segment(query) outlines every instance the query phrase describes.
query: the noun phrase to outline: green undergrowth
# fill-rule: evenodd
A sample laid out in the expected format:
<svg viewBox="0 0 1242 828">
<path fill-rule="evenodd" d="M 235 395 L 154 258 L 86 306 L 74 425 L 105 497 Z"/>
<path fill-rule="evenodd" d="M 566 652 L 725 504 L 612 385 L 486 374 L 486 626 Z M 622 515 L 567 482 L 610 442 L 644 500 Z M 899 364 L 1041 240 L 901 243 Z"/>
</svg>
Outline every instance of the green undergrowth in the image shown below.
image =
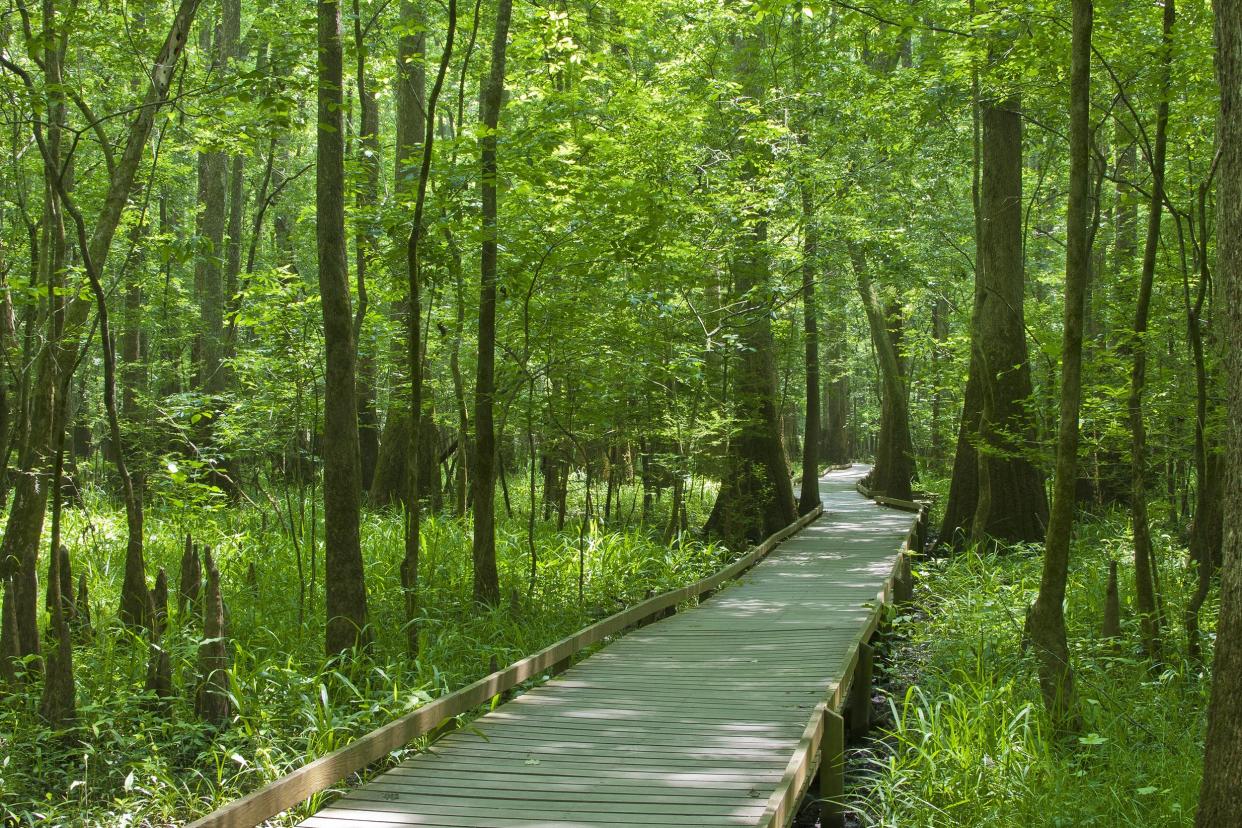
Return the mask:
<svg viewBox="0 0 1242 828">
<path fill-rule="evenodd" d="M 115 504 L 94 493 L 66 516 L 66 540 L 73 553 L 74 572 L 86 571 L 96 634 L 75 647 L 79 720 L 71 732 L 52 732 L 37 715 L 39 683 L 9 694 L 0 689 L 0 825 L 169 825 L 201 815 L 453 689 L 512 662 L 644 597 L 703 577 L 727 562 L 728 550 L 690 540 L 667 547 L 659 543 L 669 502 L 656 503 L 647 522 L 581 525 L 581 513 L 572 502 L 563 532 L 552 521 L 536 521 L 538 576 L 530 590 L 525 492 L 511 486 L 515 514 L 508 518 L 498 504 L 498 546 L 502 602 L 486 611 L 471 601 L 470 525 L 459 519 L 439 517 L 424 520 L 421 571 L 421 650 L 416 661 L 405 657 L 399 565 L 403 550 L 400 514 L 367 513 L 363 532 L 369 607 L 376 643 L 373 652 L 338 670 L 322 656 L 323 601 L 322 520 L 316 521 L 317 555 L 312 582 L 310 508 L 285 509 L 283 516 L 260 506 L 186 509 L 184 505 L 152 503 L 147 520 L 147 562 L 151 573 L 164 566 L 172 583 L 170 647 L 177 696 L 167 711 L 158 710 L 143 690 L 147 645 L 120 627 L 115 616 L 122 571 L 124 517 Z M 230 684 L 237 713 L 228 730 L 213 734 L 193 714 L 196 647 L 202 631 L 175 609 L 178 564 L 186 532 L 215 550 L 221 570 L 232 652 Z M 692 525 L 701 525 L 715 492 L 695 488 L 688 505 Z M 289 533 L 289 511 L 297 516 L 298 533 Z M 636 493 L 625 490 L 625 516 Z M 583 597 L 577 597 L 581 560 Z"/>
<path fill-rule="evenodd" d="M 977 826 L 1027 828 L 1051 826 L 1191 826 L 1197 799 L 1208 683 L 1201 668 L 1188 664 L 1180 618 L 1191 588 L 1184 551 L 1169 534 L 1156 533 L 1156 550 L 1172 629 L 1166 629 L 1167 664 L 1157 667 L 1141 655 L 1132 603 L 1133 568 L 1127 514 L 1118 512 L 1085 519 L 1077 527 L 1067 601 L 1068 632 L 1085 728 L 1080 735 L 1053 740 L 1039 697 L 1033 657 L 1020 646 L 1024 616 L 1039 587 L 1041 547 L 1019 547 L 985 555 L 972 552 L 919 565 L 916 605 L 898 618 L 894 698 L 890 699 L 893 718 L 878 752 L 860 758 L 862 777 L 855 804 L 864 825 L 916 828 L 923 826 Z M 1109 559 L 1119 560 L 1124 636 L 1120 642 L 1105 641 L 1100 635 Z M 1215 629 L 1215 603 L 1204 609 L 1203 627 L 1210 636 Z"/>
</svg>

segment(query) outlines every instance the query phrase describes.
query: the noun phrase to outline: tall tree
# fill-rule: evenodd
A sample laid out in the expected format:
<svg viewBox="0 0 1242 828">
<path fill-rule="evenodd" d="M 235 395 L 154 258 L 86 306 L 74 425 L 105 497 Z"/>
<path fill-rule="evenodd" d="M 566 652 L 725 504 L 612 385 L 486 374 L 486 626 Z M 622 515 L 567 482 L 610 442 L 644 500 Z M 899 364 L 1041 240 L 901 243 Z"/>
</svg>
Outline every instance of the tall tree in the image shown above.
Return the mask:
<svg viewBox="0 0 1242 828">
<path fill-rule="evenodd" d="M 811 182 L 804 178 L 799 183 L 802 229 L 802 285 L 806 392 L 805 399 L 805 426 L 803 438 L 802 470 L 798 509 L 803 515 L 813 511 L 820 503 L 818 480 L 819 453 L 821 440 L 820 385 L 818 329 L 819 325 L 816 289 L 816 280 L 818 268 L 818 233 Z M 801 66 L 807 65 L 807 56 L 804 52 L 806 41 L 803 37 L 804 15 L 795 9 L 794 16 L 795 48 Z M 807 127 L 804 123 L 799 130 L 799 143 L 804 149 L 808 143 Z M 799 88 L 805 89 L 806 79 L 804 73 L 798 77 Z"/>
<path fill-rule="evenodd" d="M 1006 541 L 1037 541 L 1042 539 L 1048 516 L 1043 476 L 1033 461 L 1034 424 L 1028 405 L 1032 390 L 1026 342 L 1023 229 L 1021 100 L 1015 94 L 999 98 L 988 96 L 981 103 L 982 139 L 978 261 L 976 275 L 978 296 L 972 320 L 972 361 L 977 361 L 981 407 L 978 430 L 978 491 L 971 535 L 975 542 L 990 538 Z"/>
<path fill-rule="evenodd" d="M 1069 137 L 1070 172 L 1067 214 L 1067 243 L 1061 369 L 1061 389 L 1054 489 L 1039 592 L 1028 616 L 1028 632 L 1038 660 L 1039 681 L 1044 704 L 1056 729 L 1073 732 L 1081 728 L 1068 646 L 1064 610 L 1071 540 L 1075 511 L 1081 392 L 1081 369 L 1086 290 L 1091 270 L 1088 217 L 1090 126 L 1089 122 L 1091 47 L 1094 9 L 1091 0 L 1073 0 L 1071 62 L 1069 89 L 1070 132 Z"/>
<path fill-rule="evenodd" d="M 910 431 L 908 378 L 901 350 L 901 310 L 899 305 L 885 303 L 871 276 L 868 252 L 863 244 L 851 239 L 846 242 L 856 279 L 857 289 L 863 305 L 874 349 L 878 359 L 881 382 L 881 416 L 875 463 L 870 482 L 871 488 L 890 497 L 908 500 L 912 497 L 912 483 L 916 470 L 914 452 Z"/>
<path fill-rule="evenodd" d="M 500 599 L 496 559 L 494 517 L 496 446 L 494 426 L 497 263 L 497 131 L 503 96 L 508 33 L 513 0 L 498 0 L 489 74 L 482 94 L 480 114 L 483 129 L 480 136 L 482 221 L 478 353 L 475 395 L 475 474 L 473 488 L 474 531 L 473 535 L 474 597 L 479 601 L 493 605 Z"/>
<path fill-rule="evenodd" d="M 421 0 L 402 0 L 399 11 L 396 64 L 396 76 L 394 82 L 396 141 L 394 153 L 394 194 L 398 203 L 408 206 L 416 197 L 421 148 L 426 130 L 426 68 L 425 64 L 426 16 Z M 407 453 L 417 451 L 419 434 L 410 427 L 410 412 L 405 401 L 395 394 L 390 400 L 379 442 L 376 464 L 369 490 L 371 503 L 380 507 L 399 500 L 409 509 L 410 464 L 417 461 Z M 391 309 L 395 316 L 403 317 L 408 330 L 410 314 L 415 319 L 420 318 L 421 309 L 398 304 Z M 393 239 L 394 249 L 409 243 L 406 236 Z M 422 412 L 421 382 L 416 392 L 420 395 L 417 411 Z"/>
<path fill-rule="evenodd" d="M 223 268 L 225 259 L 226 195 L 228 178 L 226 153 L 217 146 L 208 145 L 199 152 L 197 166 L 199 211 L 196 217 L 196 234 L 200 246 L 195 257 L 195 283 L 200 312 L 200 326 L 198 338 L 198 387 L 203 393 L 214 396 L 223 390 L 223 353 L 224 291 Z M 199 51 L 210 56 L 210 72 L 217 84 L 227 71 L 233 45 L 229 42 L 231 27 L 215 23 L 209 15 L 201 20 L 199 36 Z M 205 427 L 211 423 L 212 418 L 205 418 L 201 421 Z"/>
<path fill-rule="evenodd" d="M 411 379 L 411 401 L 410 420 L 415 423 L 422 406 L 423 354 L 420 316 L 421 264 L 422 242 L 425 234 L 424 213 L 435 136 L 436 108 L 452 56 L 457 24 L 457 0 L 449 0 L 445 43 L 436 77 L 427 105 L 420 164 L 418 168 L 413 221 L 406 248 L 407 286 L 409 305 L 407 316 L 407 365 Z M 419 630 L 417 622 L 420 543 L 420 499 L 421 472 L 417 459 L 420 454 L 420 429 L 409 429 L 406 471 L 410 496 L 406 511 L 404 547 L 401 575 L 406 615 L 405 622 L 407 652 L 413 657 L 419 648 Z"/>
<path fill-rule="evenodd" d="M 783 440 L 778 407 L 778 382 L 769 312 L 773 300 L 768 246 L 768 220 L 758 179 L 760 162 L 766 155 L 763 146 L 750 139 L 741 146 L 740 183 L 746 199 L 736 220 L 735 245 L 729 257 L 734 297 L 745 305 L 738 332 L 741 347 L 733 380 L 734 413 L 737 434 L 731 439 L 721 486 L 705 527 L 706 533 L 735 544 L 758 540 L 793 522 L 797 513 Z M 733 49 L 734 72 L 743 93 L 737 109 L 746 112 L 761 105 L 763 88 L 760 59 L 763 51 L 761 32 L 753 30 L 734 36 Z"/>
<path fill-rule="evenodd" d="M 1216 71 L 1220 89 L 1218 186 L 1217 273 L 1225 318 L 1225 339 L 1234 345 L 1226 350 L 1227 411 L 1225 508 L 1226 526 L 1221 577 L 1221 604 L 1219 614 L 1203 776 L 1196 822 L 1197 828 L 1237 828 L 1242 825 L 1242 811 L 1238 807 L 1238 796 L 1242 786 L 1242 350 L 1235 344 L 1242 340 L 1242 5 L 1235 0 L 1215 0 Z"/>
<path fill-rule="evenodd" d="M 1131 434 L 1131 492 L 1130 501 L 1134 546 L 1135 576 L 1135 599 L 1143 648 L 1150 658 L 1159 659 L 1162 653 L 1161 620 L 1158 606 L 1151 532 L 1148 517 L 1146 468 L 1148 461 L 1143 401 L 1146 380 L 1147 332 L 1160 235 L 1164 196 L 1165 164 L 1169 115 L 1168 92 L 1172 44 L 1171 40 L 1175 14 L 1175 0 L 1164 0 L 1162 35 L 1163 46 L 1161 92 L 1157 105 L 1155 137 L 1150 159 L 1152 175 L 1147 227 L 1132 336 L 1128 344 L 1133 356 L 1129 397 L 1127 402 Z"/>
<path fill-rule="evenodd" d="M 369 51 L 366 40 L 369 26 L 364 24 L 360 0 L 354 0 L 352 12 L 354 33 L 355 67 L 355 84 L 359 103 L 358 164 L 362 172 L 362 179 L 355 195 L 355 204 L 359 214 L 355 222 L 355 274 L 358 302 L 355 313 L 354 334 L 359 349 L 357 375 L 361 481 L 364 490 L 370 489 L 379 452 L 379 431 L 376 407 L 376 354 L 363 344 L 362 334 L 369 305 L 368 277 L 379 234 L 375 213 L 378 201 L 380 177 L 379 101 L 369 82 L 368 63 Z"/>
<path fill-rule="evenodd" d="M 343 63 L 339 0 L 317 0 L 318 39 L 318 104 L 316 177 L 317 247 L 326 357 L 323 442 L 325 545 L 326 618 L 325 650 L 330 657 L 370 642 L 370 632 L 367 626 L 367 599 L 360 538 L 361 475 L 355 388 L 355 345 L 348 270 L 344 214 L 345 192 L 344 182 Z"/>
</svg>

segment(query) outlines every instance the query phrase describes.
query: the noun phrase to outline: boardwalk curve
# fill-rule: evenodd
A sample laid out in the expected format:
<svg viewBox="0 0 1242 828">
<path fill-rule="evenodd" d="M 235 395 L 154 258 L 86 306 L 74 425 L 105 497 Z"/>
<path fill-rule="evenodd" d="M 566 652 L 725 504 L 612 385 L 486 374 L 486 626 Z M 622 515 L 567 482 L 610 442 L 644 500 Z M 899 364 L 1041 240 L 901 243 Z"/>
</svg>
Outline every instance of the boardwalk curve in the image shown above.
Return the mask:
<svg viewBox="0 0 1242 828">
<path fill-rule="evenodd" d="M 431 748 L 346 794 L 301 824 L 306 828 L 393 828 L 404 825 L 454 827 L 719 826 L 784 824 L 808 779 L 822 740 L 829 740 L 847 684 L 879 619 L 878 602 L 889 594 L 902 547 L 915 516 L 878 505 L 855 490 L 865 466 L 827 473 L 820 483 L 824 514 L 704 604 L 628 634 L 546 682 L 436 742 Z"/>
</svg>

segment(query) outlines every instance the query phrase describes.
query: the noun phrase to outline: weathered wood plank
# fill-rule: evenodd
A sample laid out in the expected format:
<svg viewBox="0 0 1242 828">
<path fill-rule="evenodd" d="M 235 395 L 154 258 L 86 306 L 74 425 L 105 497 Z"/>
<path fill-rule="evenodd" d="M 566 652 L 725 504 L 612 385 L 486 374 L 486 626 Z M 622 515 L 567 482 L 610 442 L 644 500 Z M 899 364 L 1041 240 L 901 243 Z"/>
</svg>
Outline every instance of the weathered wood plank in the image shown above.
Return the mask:
<svg viewBox="0 0 1242 828">
<path fill-rule="evenodd" d="M 444 721 L 477 708 L 491 698 L 537 676 L 580 651 L 668 609 L 718 588 L 765 557 L 779 542 L 816 519 L 822 511 L 821 507 L 765 540 L 734 563 L 691 585 L 656 596 L 599 622 L 535 654 L 426 705 L 204 817 L 190 824 L 189 828 L 249 828 L 294 806 L 437 728 Z"/>
<path fill-rule="evenodd" d="M 342 797 L 303 824 L 307 828 L 395 828 L 407 825 L 458 827 L 587 826 L 786 825 L 814 773 L 825 726 L 842 706 L 851 683 L 862 694 L 865 670 L 857 670 L 861 648 L 881 623 L 884 605 L 908 583 L 904 552 L 920 537 L 908 517 L 857 497 L 851 488 L 862 471 L 855 467 L 827 478 L 828 517 L 767 554 L 793 527 L 769 539 L 723 570 L 691 586 L 656 597 L 593 626 L 423 709 L 456 697 L 466 713 L 501 692 L 564 667 L 568 669 L 463 728 L 442 737 L 434 746 Z M 607 641 L 607 646 L 574 666 L 567 661 L 583 648 Z M 709 594 L 713 596 L 690 611 L 668 616 L 669 609 Z M 200 820 L 200 826 L 250 828 L 254 823 Z M 443 704 L 432 714 L 446 719 L 453 705 Z M 286 781 L 280 796 L 292 796 L 298 787 Z M 392 740 L 412 731 L 407 727 L 391 734 Z M 267 798 L 261 809 L 271 808 L 279 798 Z"/>
</svg>

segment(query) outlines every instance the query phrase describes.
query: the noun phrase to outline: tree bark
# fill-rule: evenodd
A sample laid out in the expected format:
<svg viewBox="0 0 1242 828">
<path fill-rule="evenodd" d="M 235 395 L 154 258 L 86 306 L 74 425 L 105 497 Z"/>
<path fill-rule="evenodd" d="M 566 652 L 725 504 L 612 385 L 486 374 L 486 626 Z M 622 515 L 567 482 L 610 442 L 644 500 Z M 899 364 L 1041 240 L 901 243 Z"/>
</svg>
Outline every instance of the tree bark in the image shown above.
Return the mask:
<svg viewBox="0 0 1242 828">
<path fill-rule="evenodd" d="M 1067 213 L 1067 245 L 1064 320 L 1056 472 L 1040 588 L 1028 618 L 1028 632 L 1037 658 L 1041 694 L 1055 731 L 1076 733 L 1081 728 L 1068 645 L 1064 614 L 1071 536 L 1074 521 L 1081 394 L 1081 365 L 1085 296 L 1091 267 L 1088 222 L 1090 124 L 1089 119 L 1091 44 L 1093 13 L 1092 0 L 1073 0 L 1071 62 L 1069 93 L 1070 129 L 1070 171 Z"/>
<path fill-rule="evenodd" d="M 492 48 L 491 69 L 482 95 L 480 115 L 484 130 L 480 139 L 481 153 L 482 241 L 480 280 L 478 354 L 475 393 L 475 474 L 472 488 L 474 516 L 473 551 L 474 573 L 474 598 L 492 606 L 500 600 L 496 559 L 494 517 L 496 445 L 494 430 L 497 260 L 497 145 L 496 134 L 502 102 L 508 32 L 512 6 L 511 0 L 499 0 Z"/>
<path fill-rule="evenodd" d="M 324 483 L 326 618 L 325 648 L 329 658 L 369 643 L 371 635 L 367 627 L 367 599 L 360 541 L 361 475 L 355 389 L 355 346 L 347 263 L 344 212 L 344 165 L 343 78 L 340 13 L 337 0 L 318 0 L 318 118 L 316 178 L 317 250 L 326 357 L 323 449 Z"/>
<path fill-rule="evenodd" d="M 1242 825 L 1242 811 L 1238 807 L 1238 793 L 1242 788 L 1242 350 L 1235 346 L 1242 336 L 1242 5 L 1232 0 L 1215 0 L 1216 70 L 1221 92 L 1221 109 L 1218 122 L 1219 158 L 1218 180 L 1217 275 L 1221 288 L 1225 341 L 1236 344 L 1224 350 L 1228 404 L 1226 434 L 1225 533 L 1221 579 L 1221 597 L 1211 699 L 1208 714 L 1204 769 L 1196 821 L 1197 828 L 1237 828 Z"/>
<path fill-rule="evenodd" d="M 1024 295 L 1021 101 L 1012 95 L 1000 100 L 988 99 L 981 102 L 982 142 L 977 288 L 978 294 L 972 326 L 972 360 L 977 360 L 981 408 L 978 430 L 978 492 L 971 530 L 972 541 L 1034 542 L 1042 540 L 1048 516 L 1043 476 L 1032 460 L 1035 423 L 1027 406 L 1032 393 L 1024 317 Z"/>
</svg>

